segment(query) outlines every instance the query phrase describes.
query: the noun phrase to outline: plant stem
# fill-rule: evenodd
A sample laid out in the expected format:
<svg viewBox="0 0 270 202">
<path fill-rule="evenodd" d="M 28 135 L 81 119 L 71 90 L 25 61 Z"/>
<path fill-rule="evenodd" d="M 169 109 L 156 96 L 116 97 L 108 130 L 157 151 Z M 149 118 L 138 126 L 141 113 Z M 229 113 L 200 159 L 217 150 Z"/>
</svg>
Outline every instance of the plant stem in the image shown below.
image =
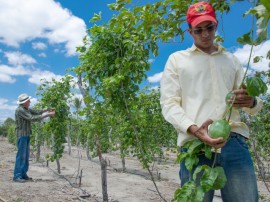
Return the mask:
<svg viewBox="0 0 270 202">
<path fill-rule="evenodd" d="M 251 39 L 252 45 L 251 43 L 251 48 L 248 61 L 247 67 L 243 78 L 241 83 L 239 87 L 240 90 L 242 86 L 243 86 L 245 78 L 247 74 L 247 72 L 250 67 L 250 63 L 253 50 L 254 46 L 254 28 L 255 18 L 253 14 L 252 21 L 251 36 L 252 41 Z M 254 5 L 256 5 L 256 1 L 254 1 Z"/>
<path fill-rule="evenodd" d="M 251 38 L 252 39 L 251 50 L 250 50 L 248 62 L 247 67 L 246 69 L 243 77 L 239 87 L 237 88 L 240 89 L 243 87 L 246 76 L 248 71 L 250 67 L 250 63 L 253 50 L 254 46 L 254 28 L 255 18 L 253 14 L 252 21 Z M 223 116 L 223 119 L 226 119 L 227 114 L 229 114 L 227 120 L 229 122 L 231 115 L 232 111 L 232 107 L 235 100 L 235 96 L 231 104 L 227 107 L 226 111 Z M 256 1 L 254 1 L 255 6 L 256 5 Z"/>
<path fill-rule="evenodd" d="M 235 95 L 234 98 L 231 104 L 229 104 L 229 105 L 226 110 L 226 111 L 223 116 L 222 119 L 226 120 L 227 113 L 228 115 L 229 113 L 227 120 L 229 122 L 231 116 L 233 104 L 235 100 Z"/>
<path fill-rule="evenodd" d="M 215 151 L 214 160 L 212 166 L 213 169 L 214 167 L 216 162 L 217 154 L 217 149 L 215 147 Z"/>
</svg>

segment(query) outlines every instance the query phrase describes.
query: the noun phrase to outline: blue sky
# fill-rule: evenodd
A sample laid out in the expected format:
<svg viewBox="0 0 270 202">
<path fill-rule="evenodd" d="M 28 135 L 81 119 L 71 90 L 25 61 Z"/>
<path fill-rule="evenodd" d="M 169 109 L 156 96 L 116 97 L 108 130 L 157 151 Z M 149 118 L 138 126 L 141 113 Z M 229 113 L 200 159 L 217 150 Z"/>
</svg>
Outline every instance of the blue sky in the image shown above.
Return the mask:
<svg viewBox="0 0 270 202">
<path fill-rule="evenodd" d="M 102 12 L 103 21 L 105 22 L 109 20 L 113 13 L 106 5 L 115 2 L 114 0 L 25 0 L 0 0 L 0 91 L 0 123 L 9 117 L 14 118 L 14 111 L 17 106 L 16 102 L 18 95 L 25 92 L 32 96 L 32 106 L 36 101 L 36 96 L 35 94 L 41 78 L 45 78 L 49 81 L 52 77 L 58 79 L 66 74 L 66 69 L 79 65 L 78 56 L 75 51 L 76 47 L 80 45 L 83 37 L 85 36 L 87 28 L 91 27 L 93 24 L 89 22 L 94 13 Z M 253 6 L 248 0 L 240 3 L 236 3 L 232 6 L 231 11 L 228 15 L 219 16 L 219 23 L 218 34 L 224 37 L 225 41 L 222 45 L 236 55 L 244 66 L 246 65 L 248 58 L 250 47 L 246 46 L 242 47 L 236 41 L 237 37 L 245 33 L 251 29 L 251 17 L 242 18 L 243 13 Z M 151 70 L 147 72 L 148 78 L 144 83 L 155 87 L 159 86 L 159 82 L 161 78 L 164 66 L 169 55 L 176 51 L 187 48 L 192 45 L 192 38 L 187 34 L 183 43 L 161 43 L 158 57 L 149 58 L 151 62 Z M 270 46 L 270 40 L 255 48 L 255 55 L 260 55 L 265 56 Z M 269 61 L 265 60 L 251 67 L 256 70 L 268 69 L 268 65 Z M 139 3 L 152 2 L 156 0 L 138 0 L 132 2 Z M 81 97 L 78 93 L 77 97 Z"/>
</svg>

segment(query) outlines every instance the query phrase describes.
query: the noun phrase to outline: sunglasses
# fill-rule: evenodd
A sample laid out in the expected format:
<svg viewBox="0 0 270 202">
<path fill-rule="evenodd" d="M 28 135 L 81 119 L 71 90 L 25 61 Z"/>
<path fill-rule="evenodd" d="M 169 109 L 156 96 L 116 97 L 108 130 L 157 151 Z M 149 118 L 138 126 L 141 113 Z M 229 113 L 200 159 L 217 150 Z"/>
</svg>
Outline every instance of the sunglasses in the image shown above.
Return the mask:
<svg viewBox="0 0 270 202">
<path fill-rule="evenodd" d="M 194 34 L 198 35 L 202 34 L 205 29 L 208 33 L 209 33 L 215 30 L 216 29 L 216 25 L 211 25 L 209 26 L 204 29 L 194 29 L 192 30 Z"/>
</svg>

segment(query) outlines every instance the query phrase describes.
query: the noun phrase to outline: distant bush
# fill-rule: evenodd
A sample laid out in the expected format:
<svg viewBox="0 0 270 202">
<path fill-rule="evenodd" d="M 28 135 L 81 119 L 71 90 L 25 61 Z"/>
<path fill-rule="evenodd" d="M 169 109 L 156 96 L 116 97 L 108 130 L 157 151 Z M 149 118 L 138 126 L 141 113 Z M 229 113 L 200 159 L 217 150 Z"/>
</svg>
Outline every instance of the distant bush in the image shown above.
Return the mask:
<svg viewBox="0 0 270 202">
<path fill-rule="evenodd" d="M 11 125 L 15 124 L 15 121 L 11 118 L 7 118 L 0 127 L 0 136 L 1 136 L 7 137 L 8 133 L 8 130 Z"/>
<path fill-rule="evenodd" d="M 17 138 L 16 134 L 15 133 L 15 124 L 13 124 L 9 126 L 8 131 L 8 136 L 7 134 L 9 143 L 13 144 L 14 146 L 16 144 Z"/>
</svg>

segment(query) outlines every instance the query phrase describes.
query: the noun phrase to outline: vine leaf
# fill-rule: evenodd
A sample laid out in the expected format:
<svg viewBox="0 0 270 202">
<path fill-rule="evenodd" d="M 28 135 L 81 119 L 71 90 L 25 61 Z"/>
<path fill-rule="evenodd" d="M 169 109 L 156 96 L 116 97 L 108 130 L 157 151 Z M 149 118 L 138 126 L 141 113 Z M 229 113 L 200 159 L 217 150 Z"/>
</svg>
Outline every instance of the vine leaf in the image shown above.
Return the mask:
<svg viewBox="0 0 270 202">
<path fill-rule="evenodd" d="M 268 0 L 261 0 L 260 2 L 263 4 L 268 11 L 269 13 L 270 11 L 270 1 Z"/>
<path fill-rule="evenodd" d="M 261 61 L 263 58 L 263 56 L 257 56 L 253 58 L 253 63 L 257 63 Z"/>
<path fill-rule="evenodd" d="M 199 161 L 198 157 L 195 155 L 191 156 L 188 156 L 185 160 L 185 165 L 188 170 L 191 171 L 194 165 L 197 165 Z"/>
<path fill-rule="evenodd" d="M 188 153 L 191 154 L 196 153 L 201 150 L 201 148 L 204 144 L 205 143 L 201 143 L 203 142 L 198 139 L 194 139 L 196 140 L 192 141 L 192 143 L 189 147 L 188 149 Z"/>
<path fill-rule="evenodd" d="M 195 191 L 193 199 L 192 197 L 192 202 L 202 202 L 204 198 L 205 194 L 205 193 L 200 185 L 199 188 L 198 186 L 196 190 Z"/>
<path fill-rule="evenodd" d="M 249 44 L 249 45 L 253 44 L 253 41 L 250 35 L 251 35 L 251 31 L 249 31 L 249 32 L 245 34 L 237 39 L 237 42 L 243 45 Z"/>
<path fill-rule="evenodd" d="M 90 19 L 90 22 L 95 22 L 101 20 L 101 12 L 98 13 L 100 14 L 96 14 L 95 12 L 94 16 Z"/>
<path fill-rule="evenodd" d="M 204 192 L 207 192 L 214 189 L 215 190 L 219 189 L 225 186 L 227 180 L 223 169 L 222 167 L 218 167 L 212 168 L 208 166 L 205 165 L 203 168 L 204 168 L 204 172 L 201 178 L 200 183 L 202 188 Z"/>
<path fill-rule="evenodd" d="M 181 152 L 177 157 L 177 161 L 175 162 L 180 163 L 188 156 L 188 153 L 185 152 Z"/>
<path fill-rule="evenodd" d="M 269 1 L 262 1 L 263 4 L 261 4 L 251 9 L 244 14 L 244 16 L 248 15 L 248 14 L 252 15 L 256 15 L 257 21 L 256 23 L 257 27 L 257 33 L 258 37 L 256 40 L 256 44 L 259 44 L 267 39 L 268 33 L 268 25 L 270 18 Z"/>
<path fill-rule="evenodd" d="M 204 149 L 205 153 L 205 156 L 209 159 L 213 158 L 212 157 L 212 148 L 208 145 L 205 144 L 205 151 Z"/>
<path fill-rule="evenodd" d="M 216 177 L 216 181 L 215 181 L 213 186 L 215 190 L 216 190 L 220 189 L 224 187 L 227 181 L 227 179 L 223 168 L 221 167 L 214 167 L 216 168 L 212 168 L 218 173 L 217 179 Z"/>
<path fill-rule="evenodd" d="M 253 77 L 249 77 L 246 79 L 247 87 L 247 93 L 251 96 L 259 96 L 261 94 L 265 94 L 267 92 L 268 88 L 267 86 L 259 76 L 255 76 Z"/>
<path fill-rule="evenodd" d="M 195 182 L 193 181 L 188 181 L 190 182 L 186 182 L 182 187 L 182 188 L 177 189 L 174 194 L 174 198 L 173 201 L 176 202 L 190 202 L 191 200 L 191 196 L 194 189 L 195 191 L 196 187 Z"/>
</svg>

